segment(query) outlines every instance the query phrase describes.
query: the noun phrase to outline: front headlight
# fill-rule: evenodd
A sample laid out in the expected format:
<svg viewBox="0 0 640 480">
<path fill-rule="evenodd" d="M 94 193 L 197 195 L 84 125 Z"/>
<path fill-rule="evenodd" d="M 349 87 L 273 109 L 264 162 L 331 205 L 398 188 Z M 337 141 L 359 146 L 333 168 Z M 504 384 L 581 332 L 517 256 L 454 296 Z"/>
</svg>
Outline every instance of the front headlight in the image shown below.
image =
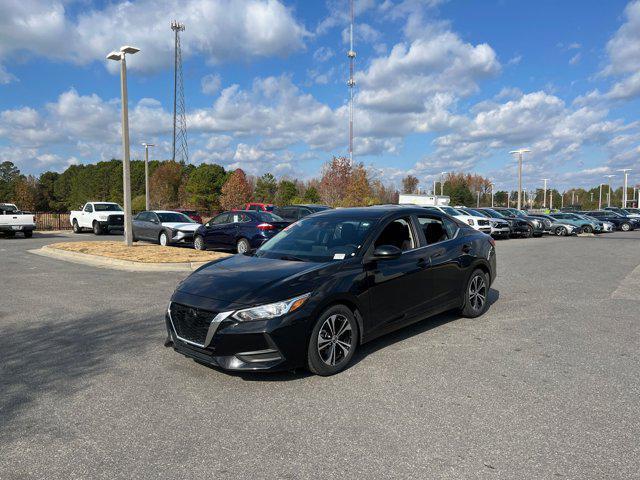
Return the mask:
<svg viewBox="0 0 640 480">
<path fill-rule="evenodd" d="M 309 293 L 286 300 L 236 311 L 232 316 L 234 318 L 241 321 L 263 320 L 278 317 L 294 311 L 298 309 L 303 305 L 310 295 Z"/>
</svg>

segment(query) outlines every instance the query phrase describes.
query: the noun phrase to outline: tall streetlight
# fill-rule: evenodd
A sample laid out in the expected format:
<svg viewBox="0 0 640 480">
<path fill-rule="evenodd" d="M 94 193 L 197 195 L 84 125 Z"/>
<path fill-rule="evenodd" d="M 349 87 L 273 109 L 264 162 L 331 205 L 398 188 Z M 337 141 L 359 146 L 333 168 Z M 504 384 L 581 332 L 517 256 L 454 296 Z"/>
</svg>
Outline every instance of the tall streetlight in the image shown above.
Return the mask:
<svg viewBox="0 0 640 480">
<path fill-rule="evenodd" d="M 491 208 L 495 207 L 494 206 L 494 184 L 492 183 L 490 184 L 491 190 Z"/>
<path fill-rule="evenodd" d="M 602 188 L 603 184 L 601 183 L 600 182 L 599 189 L 599 197 L 598 210 L 601 210 L 602 208 Z"/>
<path fill-rule="evenodd" d="M 547 185 L 547 181 L 550 179 L 545 178 L 541 180 L 545 181 L 544 182 L 543 193 L 543 209 L 547 208 L 546 207 L 546 199 Z"/>
<path fill-rule="evenodd" d="M 549 191 L 549 210 L 552 211 L 553 209 L 553 191 L 552 187 Z"/>
<path fill-rule="evenodd" d="M 145 210 L 150 210 L 150 199 L 149 178 L 149 167 L 148 163 L 149 159 L 149 147 L 153 147 L 156 145 L 144 142 L 142 144 L 145 148 L 145 206 Z"/>
<path fill-rule="evenodd" d="M 443 194 L 444 176 L 449 172 L 441 172 L 441 180 L 440 184 L 441 196 L 445 195 Z"/>
<path fill-rule="evenodd" d="M 622 198 L 622 207 L 623 209 L 627 207 L 627 191 L 628 181 L 627 183 L 628 177 L 628 172 L 632 170 L 628 168 L 624 169 L 621 169 L 618 171 L 623 172 L 624 176 L 624 188 Z"/>
<path fill-rule="evenodd" d="M 517 155 L 518 159 L 518 194 L 517 209 L 519 210 L 521 209 L 522 179 L 522 170 L 523 154 L 531 152 L 531 150 L 527 149 L 519 149 L 508 152 L 513 155 Z"/>
<path fill-rule="evenodd" d="M 605 178 L 608 178 L 608 184 L 607 182 L 608 188 L 608 207 L 611 207 L 611 178 L 615 176 L 616 175 L 610 174 L 609 175 L 605 175 Z"/>
<path fill-rule="evenodd" d="M 115 61 L 120 61 L 121 67 L 121 86 L 122 108 L 122 134 L 123 156 L 123 178 L 125 230 L 125 242 L 127 246 L 132 246 L 132 222 L 131 201 L 130 168 L 129 135 L 128 118 L 128 100 L 127 87 L 126 64 L 126 54 L 134 54 L 140 51 L 138 48 L 130 46 L 122 46 L 119 51 L 113 51 L 108 54 L 106 58 Z"/>
</svg>

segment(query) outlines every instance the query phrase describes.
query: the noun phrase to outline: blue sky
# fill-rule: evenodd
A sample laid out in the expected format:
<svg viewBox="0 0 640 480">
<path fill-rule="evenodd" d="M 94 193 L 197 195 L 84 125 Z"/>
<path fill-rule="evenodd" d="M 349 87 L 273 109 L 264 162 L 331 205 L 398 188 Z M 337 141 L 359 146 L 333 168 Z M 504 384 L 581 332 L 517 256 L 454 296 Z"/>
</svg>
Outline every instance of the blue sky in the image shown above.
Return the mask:
<svg viewBox="0 0 640 480">
<path fill-rule="evenodd" d="M 324 161 L 347 152 L 347 1 L 209 0 L 105 2 L 77 1 L 4 0 L 0 8 L 0 160 L 12 160 L 26 173 L 65 169 L 66 165 L 121 157 L 119 129 L 119 79 L 117 67 L 104 59 L 107 52 L 127 43 L 142 49 L 128 60 L 132 158 L 140 158 L 142 140 L 158 144 L 151 156 L 164 159 L 170 157 L 172 92 L 172 34 L 168 24 L 174 17 L 187 24 L 183 37 L 184 75 L 191 162 L 213 162 L 259 175 L 267 171 L 295 178 L 317 176 Z M 640 184 L 640 129 L 636 117 L 640 104 L 640 2 L 582 0 L 578 1 L 454 0 L 356 0 L 356 71 L 355 156 L 384 181 L 397 184 L 407 172 L 417 175 L 425 189 L 441 171 L 477 172 L 493 178 L 498 188 L 513 188 L 514 164 L 507 152 L 518 147 L 532 148 L 525 166 L 525 187 L 534 188 L 545 176 L 558 189 L 598 184 L 605 174 L 632 167 L 631 182 Z"/>
</svg>

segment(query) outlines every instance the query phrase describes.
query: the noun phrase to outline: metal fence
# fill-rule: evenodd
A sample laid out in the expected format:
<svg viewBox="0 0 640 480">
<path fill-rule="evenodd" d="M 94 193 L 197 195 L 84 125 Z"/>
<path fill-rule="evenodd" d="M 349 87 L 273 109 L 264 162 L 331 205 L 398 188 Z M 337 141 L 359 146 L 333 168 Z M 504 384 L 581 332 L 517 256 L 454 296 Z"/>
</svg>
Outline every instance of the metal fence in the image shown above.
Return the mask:
<svg viewBox="0 0 640 480">
<path fill-rule="evenodd" d="M 34 214 L 36 222 L 36 229 L 41 231 L 52 230 L 71 230 L 72 227 L 69 221 L 69 212 L 58 213 L 54 212 L 35 212 Z"/>
</svg>

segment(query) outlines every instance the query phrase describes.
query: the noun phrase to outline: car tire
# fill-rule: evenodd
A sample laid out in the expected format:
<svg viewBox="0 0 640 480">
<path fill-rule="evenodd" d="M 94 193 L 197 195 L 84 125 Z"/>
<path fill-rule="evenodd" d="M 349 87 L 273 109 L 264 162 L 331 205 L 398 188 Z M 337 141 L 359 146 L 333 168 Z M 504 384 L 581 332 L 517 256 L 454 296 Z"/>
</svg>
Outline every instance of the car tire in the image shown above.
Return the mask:
<svg viewBox="0 0 640 480">
<path fill-rule="evenodd" d="M 194 248 L 197 250 L 204 251 L 206 250 L 206 246 L 204 240 L 204 239 L 201 235 L 197 235 L 194 240 Z"/>
<path fill-rule="evenodd" d="M 28 230 L 23 232 L 25 238 L 32 238 L 33 234 L 33 232 L 32 230 Z"/>
<path fill-rule="evenodd" d="M 82 229 L 80 228 L 76 219 L 74 219 L 72 224 L 73 230 L 73 232 L 77 234 L 81 233 Z"/>
<path fill-rule="evenodd" d="M 468 318 L 475 318 L 484 314 L 488 307 L 489 281 L 488 275 L 481 269 L 474 270 L 467 283 L 465 291 L 464 305 L 461 310 L 461 314 Z"/>
<path fill-rule="evenodd" d="M 170 240 L 169 242 L 169 237 L 166 231 L 162 231 L 159 235 L 158 240 L 159 245 L 164 246 L 169 246 Z"/>
<path fill-rule="evenodd" d="M 100 222 L 94 221 L 93 224 L 93 231 L 94 235 L 101 235 L 103 232 L 102 228 L 99 223 Z"/>
<path fill-rule="evenodd" d="M 533 226 L 532 228 L 529 224 L 526 228 L 526 231 L 522 234 L 524 238 L 531 238 L 533 234 Z"/>
<path fill-rule="evenodd" d="M 621 226 L 621 230 L 626 232 L 630 230 L 630 224 L 625 222 Z"/>
<path fill-rule="evenodd" d="M 582 233 L 586 233 L 588 234 L 593 233 L 593 227 L 589 225 L 586 225 L 582 227 Z"/>
<path fill-rule="evenodd" d="M 568 233 L 566 227 L 562 226 L 557 228 L 555 234 L 558 236 L 566 236 Z"/>
<path fill-rule="evenodd" d="M 348 366 L 358 345 L 359 334 L 358 325 L 354 313 L 344 305 L 335 305 L 322 312 L 312 330 L 308 345 L 307 360 L 308 369 L 313 373 L 322 376 L 334 375 Z"/>
<path fill-rule="evenodd" d="M 245 238 L 240 238 L 237 243 L 236 247 L 237 253 L 242 254 L 248 252 L 251 248 L 249 241 Z"/>
</svg>

